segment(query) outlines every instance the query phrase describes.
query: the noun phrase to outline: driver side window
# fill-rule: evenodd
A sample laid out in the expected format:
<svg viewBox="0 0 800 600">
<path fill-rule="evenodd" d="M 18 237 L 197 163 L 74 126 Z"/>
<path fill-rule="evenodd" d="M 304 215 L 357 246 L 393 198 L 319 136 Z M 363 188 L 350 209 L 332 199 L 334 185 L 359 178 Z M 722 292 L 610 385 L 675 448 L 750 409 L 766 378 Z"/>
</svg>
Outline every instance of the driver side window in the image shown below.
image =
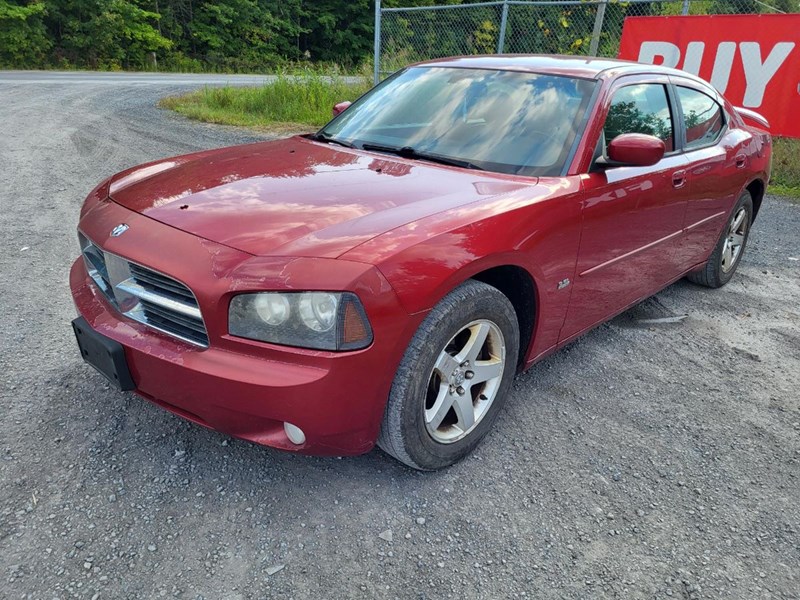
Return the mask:
<svg viewBox="0 0 800 600">
<path fill-rule="evenodd" d="M 623 87 L 614 93 L 604 127 L 605 146 L 604 153 L 609 142 L 619 135 L 626 133 L 641 133 L 655 136 L 665 142 L 666 152 L 674 151 L 674 130 L 665 86 L 660 84 L 639 84 Z"/>
</svg>

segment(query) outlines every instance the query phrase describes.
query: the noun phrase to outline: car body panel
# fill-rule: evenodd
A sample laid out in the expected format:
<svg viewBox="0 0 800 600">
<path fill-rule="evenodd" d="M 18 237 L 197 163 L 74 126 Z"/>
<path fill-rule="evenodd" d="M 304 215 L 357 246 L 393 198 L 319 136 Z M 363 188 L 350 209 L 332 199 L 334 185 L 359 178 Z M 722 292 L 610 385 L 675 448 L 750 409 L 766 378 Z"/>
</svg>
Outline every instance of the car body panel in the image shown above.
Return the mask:
<svg viewBox="0 0 800 600">
<path fill-rule="evenodd" d="M 405 308 L 412 313 L 429 310 L 454 287 L 478 273 L 497 266 L 514 265 L 523 268 L 536 283 L 537 301 L 531 304 L 531 309 L 548 314 L 548 319 L 536 319 L 535 342 L 526 354 L 527 361 L 555 347 L 568 303 L 569 289 L 559 287 L 559 282 L 573 277 L 580 232 L 581 191 L 579 178 L 541 178 L 537 184 L 495 200 L 470 205 L 393 230 L 345 254 L 343 258 L 359 261 L 373 259 L 395 289 Z"/>
<path fill-rule="evenodd" d="M 680 242 L 689 193 L 685 178 L 688 161 L 684 155 L 673 151 L 654 165 L 643 167 L 619 167 L 597 170 L 583 176 L 582 232 L 575 279 L 567 317 L 561 335 L 563 341 L 585 330 L 634 302 L 643 294 L 650 295 L 668 283 L 680 266 L 675 248 Z M 668 79 L 661 75 L 638 74 L 619 77 L 607 86 L 603 108 L 596 116 L 598 124 L 604 123 L 613 94 L 626 86 L 646 84 L 668 85 Z M 599 127 L 595 133 L 595 145 L 601 134 Z"/>
<path fill-rule="evenodd" d="M 542 73 L 590 79 L 601 79 L 613 77 L 619 73 L 632 70 L 640 72 L 646 69 L 651 72 L 667 72 L 664 68 L 654 65 L 645 65 L 625 60 L 596 57 L 586 57 L 571 55 L 523 55 L 508 54 L 502 55 L 464 56 L 436 59 L 417 63 L 416 66 L 487 69 Z"/>
<path fill-rule="evenodd" d="M 196 158 L 182 157 L 153 164 L 111 180 L 110 197 L 120 205 L 181 230 L 255 255 L 335 257 L 383 232 L 434 213 L 449 210 L 485 197 L 500 194 L 531 181 L 517 182 L 506 176 L 445 168 L 438 165 L 343 148 L 296 137 L 289 139 L 203 153 Z"/>
<path fill-rule="evenodd" d="M 741 167 L 736 167 L 737 157 L 744 153 L 743 145 L 749 137 L 741 130 L 728 130 L 723 135 L 723 139 L 716 145 L 688 152 L 686 157 L 690 164 L 687 170 L 690 201 L 689 201 L 683 225 L 685 233 L 678 249 L 679 254 L 678 258 L 681 264 L 704 262 L 711 252 L 731 210 L 742 190 L 749 182 L 749 173 Z"/>
<path fill-rule="evenodd" d="M 673 173 L 686 169 L 686 159 L 680 155 L 674 155 L 651 167 L 623 167 L 590 174 L 583 179 L 584 191 L 581 240 L 573 289 L 562 338 L 567 338 L 590 327 L 627 306 L 644 294 L 648 295 L 664 286 L 679 269 L 675 248 L 680 240 L 688 198 L 685 190 L 671 190 Z M 658 189 L 670 189 L 670 194 L 653 194 Z"/>
<path fill-rule="evenodd" d="M 122 344 L 139 394 L 195 422 L 271 447 L 316 454 L 354 454 L 367 451 L 375 443 L 394 374 L 414 333 L 436 303 L 461 283 L 495 268 L 512 266 L 531 280 L 532 297 L 522 307 L 534 330 L 519 362 L 524 368 L 703 264 L 712 251 L 736 201 L 745 189 L 763 190 L 769 179 L 771 141 L 766 131 L 748 126 L 730 104 L 700 79 L 668 68 L 613 60 L 575 57 L 489 56 L 440 59 L 422 64 L 458 68 L 510 69 L 596 79 L 599 85 L 563 177 L 523 177 L 483 172 L 325 144 L 301 137 L 192 154 L 134 167 L 103 182 L 86 198 L 78 229 L 101 248 L 179 280 L 194 292 L 208 331 L 209 348 L 198 348 L 119 315 L 93 284 L 81 259 L 74 263 L 69 280 L 77 309 L 94 330 Z M 718 143 L 684 153 L 681 118 L 674 139 L 678 149 L 651 167 L 592 167 L 613 90 L 633 82 L 678 83 L 710 94 L 724 109 L 727 123 Z M 248 291 L 349 291 L 360 297 L 375 336 L 371 346 L 351 353 L 308 350 L 238 338 L 227 333 L 228 306 L 234 295 Z M 307 434 L 304 444 L 292 444 L 282 428 L 283 421 L 295 424 Z M 129 229 L 117 238 L 109 233 L 123 222 Z"/>
<path fill-rule="evenodd" d="M 722 108 L 727 122 L 719 140 L 715 143 L 706 147 L 690 150 L 685 153 L 688 163 L 687 174 L 690 197 L 683 226 L 685 233 L 678 249 L 680 263 L 704 262 L 712 251 L 729 213 L 742 191 L 753 179 L 752 167 L 766 169 L 759 151 L 757 140 L 753 133 L 741 127 L 734 107 L 708 85 L 687 77 L 672 75 L 670 79 L 671 83 L 700 91 L 712 97 Z"/>
<path fill-rule="evenodd" d="M 379 377 L 361 377 L 358 393 L 334 394 L 330 390 L 344 390 L 354 372 L 375 373 L 387 368 L 395 369 L 404 350 L 395 341 L 409 337 L 422 317 L 410 317 L 403 309 L 390 285 L 374 266 L 343 260 L 295 257 L 255 257 L 151 220 L 109 201 L 96 207 L 79 222 L 80 232 L 108 251 L 178 279 L 194 291 L 208 330 L 210 348 L 198 348 L 120 316 L 91 281 L 81 258 L 74 262 L 69 278 L 76 307 L 93 329 L 122 344 L 138 393 L 187 418 L 236 436 L 271 445 L 285 439 L 281 423 L 288 420 L 307 431 L 308 443 L 294 450 L 319 454 L 345 454 L 365 452 L 374 444 L 384 407 L 374 399 L 386 396 L 391 382 Z M 366 350 L 343 353 L 304 350 L 237 338 L 227 333 L 228 304 L 235 293 L 267 289 L 310 289 L 349 289 L 360 296 L 374 331 L 374 341 Z M 124 235 L 112 238 L 108 233 L 120 221 L 130 225 Z"/>
</svg>

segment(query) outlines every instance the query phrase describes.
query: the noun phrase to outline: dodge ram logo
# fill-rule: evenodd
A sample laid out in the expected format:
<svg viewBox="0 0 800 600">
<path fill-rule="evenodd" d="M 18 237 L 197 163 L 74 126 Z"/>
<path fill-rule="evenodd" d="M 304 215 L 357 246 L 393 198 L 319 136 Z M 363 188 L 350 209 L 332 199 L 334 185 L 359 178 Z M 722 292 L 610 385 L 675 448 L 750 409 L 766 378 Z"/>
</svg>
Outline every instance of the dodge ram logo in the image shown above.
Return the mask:
<svg viewBox="0 0 800 600">
<path fill-rule="evenodd" d="M 117 237 L 123 234 L 123 233 L 129 229 L 128 225 L 123 223 L 118 225 L 112 229 L 111 234 L 110 232 L 111 237 Z"/>
</svg>

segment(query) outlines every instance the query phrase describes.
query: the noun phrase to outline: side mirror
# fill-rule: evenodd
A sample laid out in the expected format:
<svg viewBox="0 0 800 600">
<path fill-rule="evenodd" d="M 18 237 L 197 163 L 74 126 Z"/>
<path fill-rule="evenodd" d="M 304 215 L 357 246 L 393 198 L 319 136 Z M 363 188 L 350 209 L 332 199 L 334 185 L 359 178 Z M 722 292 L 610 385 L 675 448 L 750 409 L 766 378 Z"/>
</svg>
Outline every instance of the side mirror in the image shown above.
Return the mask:
<svg viewBox="0 0 800 600">
<path fill-rule="evenodd" d="M 346 110 L 353 102 L 348 101 L 344 101 L 334 105 L 332 111 L 333 117 L 337 116 Z"/>
<path fill-rule="evenodd" d="M 607 153 L 607 159 L 602 157 L 597 160 L 597 164 L 608 167 L 621 166 L 652 166 L 659 162 L 664 156 L 666 149 L 665 143 L 655 136 L 636 133 L 626 133 L 616 137 L 608 144 Z"/>
</svg>

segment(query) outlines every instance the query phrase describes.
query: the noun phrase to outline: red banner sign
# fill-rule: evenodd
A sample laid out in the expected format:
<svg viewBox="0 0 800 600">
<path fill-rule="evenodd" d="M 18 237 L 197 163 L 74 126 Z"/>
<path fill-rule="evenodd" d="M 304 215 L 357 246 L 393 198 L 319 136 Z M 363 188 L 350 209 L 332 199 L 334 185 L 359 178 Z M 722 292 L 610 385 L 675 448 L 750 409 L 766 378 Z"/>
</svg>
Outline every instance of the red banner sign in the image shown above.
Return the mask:
<svg viewBox="0 0 800 600">
<path fill-rule="evenodd" d="M 768 15 L 730 15 L 643 17 L 626 17 L 618 57 L 646 63 L 675 67 L 699 76 L 708 81 L 736 106 L 745 107 L 760 113 L 769 120 L 773 135 L 800 137 L 800 14 L 772 14 Z"/>
</svg>

